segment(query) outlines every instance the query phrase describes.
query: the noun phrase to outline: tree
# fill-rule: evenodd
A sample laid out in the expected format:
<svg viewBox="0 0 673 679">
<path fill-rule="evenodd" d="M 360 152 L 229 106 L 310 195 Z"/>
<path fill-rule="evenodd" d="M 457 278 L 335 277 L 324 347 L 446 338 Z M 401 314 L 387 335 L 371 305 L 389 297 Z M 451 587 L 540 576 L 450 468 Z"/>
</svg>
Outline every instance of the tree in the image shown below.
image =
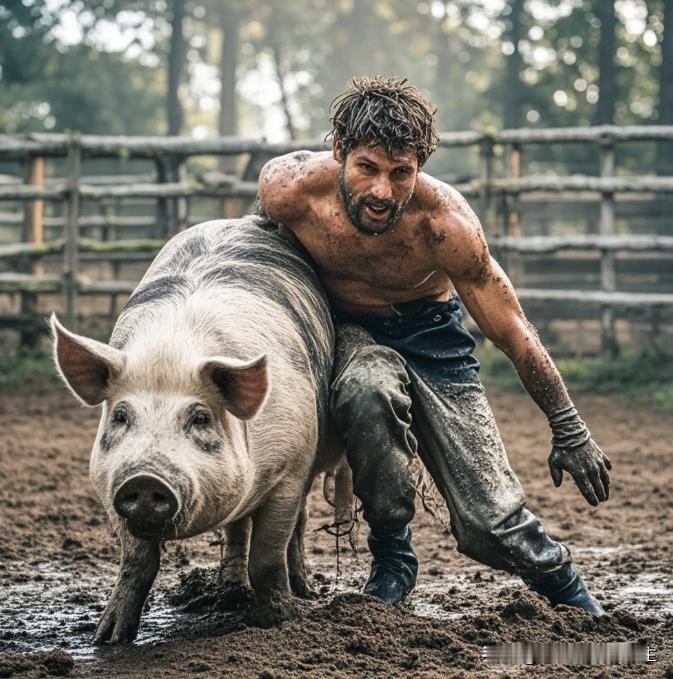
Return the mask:
<svg viewBox="0 0 673 679">
<path fill-rule="evenodd" d="M 523 64 L 520 48 L 520 42 L 522 38 L 522 27 L 524 10 L 524 0 L 513 0 L 508 7 L 508 12 L 504 37 L 507 48 L 505 60 L 506 65 L 505 88 L 503 99 L 503 127 L 508 128 L 517 128 L 521 126 L 522 120 L 522 108 L 525 96 L 525 89 L 520 76 Z"/>
<path fill-rule="evenodd" d="M 673 2 L 666 0 L 663 4 L 663 35 L 661 41 L 661 62 L 659 80 L 659 92 L 658 123 L 664 125 L 673 125 Z M 665 175 L 673 175 L 673 143 L 662 142 L 658 146 L 658 152 L 657 165 L 659 173 Z"/>
<path fill-rule="evenodd" d="M 612 0 L 606 1 L 600 0 L 594 3 L 596 14 L 600 21 L 600 40 L 598 52 L 599 70 L 599 96 L 595 119 L 596 124 L 613 124 L 615 116 L 616 88 L 615 65 L 615 43 L 616 19 L 614 2 Z"/>
</svg>

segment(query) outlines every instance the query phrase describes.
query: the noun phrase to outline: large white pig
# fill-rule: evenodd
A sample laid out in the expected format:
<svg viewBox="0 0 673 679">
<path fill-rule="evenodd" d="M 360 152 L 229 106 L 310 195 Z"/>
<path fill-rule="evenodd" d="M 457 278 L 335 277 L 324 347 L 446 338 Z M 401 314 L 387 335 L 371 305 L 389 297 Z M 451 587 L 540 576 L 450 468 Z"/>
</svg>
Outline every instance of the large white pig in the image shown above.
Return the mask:
<svg viewBox="0 0 673 679">
<path fill-rule="evenodd" d="M 52 316 L 55 359 L 61 375 L 75 396 L 87 406 L 102 405 L 101 419 L 92 452 L 90 474 L 96 492 L 112 520 L 122 546 L 120 575 L 94 635 L 96 643 L 129 641 L 135 638 L 144 602 L 158 570 L 161 541 L 188 537 L 221 526 L 227 526 L 227 555 L 224 579 L 236 586 L 252 586 L 255 596 L 254 615 L 260 624 L 270 624 L 292 614 L 290 583 L 297 594 L 306 589 L 301 539 L 302 499 L 320 465 L 315 452 L 325 436 L 328 391 L 333 349 L 333 329 L 320 283 L 304 256 L 258 216 L 202 223 L 176 236 L 161 250 L 120 315 L 108 344 L 69 332 Z M 299 516 L 299 531 L 292 536 Z"/>
</svg>

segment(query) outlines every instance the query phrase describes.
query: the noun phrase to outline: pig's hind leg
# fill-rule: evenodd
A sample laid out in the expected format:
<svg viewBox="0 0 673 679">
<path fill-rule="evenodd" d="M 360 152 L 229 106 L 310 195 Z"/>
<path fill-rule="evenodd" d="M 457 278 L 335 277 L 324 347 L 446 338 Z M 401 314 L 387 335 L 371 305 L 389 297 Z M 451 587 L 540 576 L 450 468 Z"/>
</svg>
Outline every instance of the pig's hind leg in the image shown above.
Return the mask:
<svg viewBox="0 0 673 679">
<path fill-rule="evenodd" d="M 120 531 L 122 549 L 121 568 L 115 586 L 97 627 L 93 640 L 95 644 L 131 642 L 136 637 L 144 603 L 158 571 L 160 560 L 160 545 L 158 541 L 143 540 L 134 538 L 124 531 Z"/>
<path fill-rule="evenodd" d="M 219 600 L 225 609 L 238 610 L 244 608 L 251 602 L 252 596 L 248 571 L 250 539 L 252 528 L 252 517 L 245 517 L 225 527 L 226 542 L 223 560 L 218 575 L 220 589 Z"/>
<path fill-rule="evenodd" d="M 250 555 L 249 572 L 255 598 L 255 605 L 251 616 L 253 622 L 263 627 L 267 627 L 296 615 L 296 609 L 292 600 L 288 572 L 287 555 L 288 545 L 296 524 L 303 495 L 303 488 L 294 484 L 280 484 L 274 490 L 273 494 L 259 507 L 253 516 L 253 526 Z"/>
<path fill-rule="evenodd" d="M 293 594 L 302 598 L 312 598 L 316 596 L 316 592 L 311 588 L 308 581 L 305 557 L 304 537 L 307 518 L 307 499 L 304 494 L 295 527 L 288 546 L 288 567 L 290 587 Z"/>
</svg>

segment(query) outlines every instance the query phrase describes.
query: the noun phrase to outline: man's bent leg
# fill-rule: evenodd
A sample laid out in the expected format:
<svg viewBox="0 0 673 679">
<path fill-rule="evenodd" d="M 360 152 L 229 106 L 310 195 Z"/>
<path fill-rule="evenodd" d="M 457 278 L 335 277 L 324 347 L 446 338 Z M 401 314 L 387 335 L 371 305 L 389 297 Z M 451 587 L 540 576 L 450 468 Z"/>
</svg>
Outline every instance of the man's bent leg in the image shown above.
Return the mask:
<svg viewBox="0 0 673 679">
<path fill-rule="evenodd" d="M 409 378 L 402 358 L 392 349 L 376 344 L 365 330 L 356 325 L 344 324 L 337 327 L 335 374 L 331 395 L 331 416 L 347 452 L 348 461 L 353 473 L 354 492 L 362 501 L 365 518 L 371 529 L 368 544 L 373 556 L 372 572 L 365 588 L 366 592 L 390 603 L 401 601 L 415 585 L 418 561 L 411 547 L 411 531 L 408 525 L 414 514 L 415 490 L 409 469 L 416 447 L 415 439 L 410 430 L 411 418 L 411 400 L 408 393 Z"/>
<path fill-rule="evenodd" d="M 570 563 L 570 553 L 564 545 L 549 538 L 539 520 L 525 506 L 524 492 L 509 464 L 495 421 L 482 386 L 478 384 L 450 384 L 431 389 L 425 382 L 410 372 L 414 396 L 414 429 L 419 439 L 421 456 L 447 503 L 451 517 L 452 531 L 457 541 L 459 551 L 489 566 L 520 575 L 527 584 L 554 603 L 565 603 L 585 608 L 596 615 L 603 611 L 589 593 Z"/>
</svg>

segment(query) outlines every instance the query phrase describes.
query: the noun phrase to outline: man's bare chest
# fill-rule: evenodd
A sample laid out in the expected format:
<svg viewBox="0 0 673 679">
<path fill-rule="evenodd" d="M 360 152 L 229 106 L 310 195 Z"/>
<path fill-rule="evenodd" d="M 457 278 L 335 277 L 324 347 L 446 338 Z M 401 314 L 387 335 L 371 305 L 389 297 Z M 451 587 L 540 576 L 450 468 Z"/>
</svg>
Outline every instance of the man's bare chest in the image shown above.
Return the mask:
<svg viewBox="0 0 673 679">
<path fill-rule="evenodd" d="M 312 215 L 295 233 L 314 259 L 323 275 L 331 279 L 359 281 L 374 287 L 399 290 L 413 288 L 425 281 L 434 270 L 433 260 L 423 233 L 423 224 L 410 222 L 394 225 L 391 231 L 378 235 L 362 234 L 335 209 L 332 213 Z"/>
</svg>

